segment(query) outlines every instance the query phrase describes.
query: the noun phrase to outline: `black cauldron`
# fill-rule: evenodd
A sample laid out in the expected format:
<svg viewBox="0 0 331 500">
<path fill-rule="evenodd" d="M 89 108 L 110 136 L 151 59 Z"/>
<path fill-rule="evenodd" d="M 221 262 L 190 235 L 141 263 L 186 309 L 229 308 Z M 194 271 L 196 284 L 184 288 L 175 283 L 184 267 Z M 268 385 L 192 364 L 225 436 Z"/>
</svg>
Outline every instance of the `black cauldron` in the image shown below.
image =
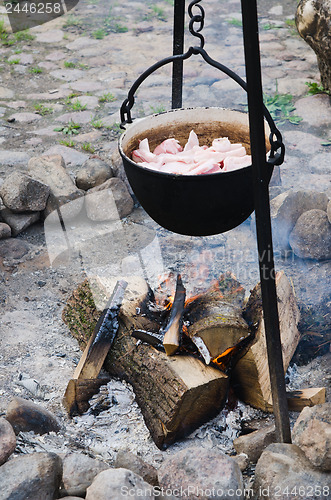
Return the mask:
<svg viewBox="0 0 331 500">
<path fill-rule="evenodd" d="M 127 126 L 119 141 L 119 148 L 128 180 L 138 200 L 147 213 L 161 226 L 176 233 L 194 236 L 206 236 L 225 232 L 234 228 L 247 219 L 254 210 L 254 202 L 252 165 L 236 171 L 202 175 L 178 175 L 153 171 L 140 166 L 131 160 L 132 151 L 138 148 L 139 141 L 147 137 L 152 150 L 165 139 L 175 137 L 183 147 L 192 129 L 197 133 L 200 143 L 209 146 L 216 137 L 228 137 L 231 142 L 242 143 L 250 155 L 250 143 L 248 117 L 246 113 L 219 108 L 187 108 L 173 110 L 136 120 Z M 269 183 L 274 166 L 266 162 L 264 179 Z M 266 150 L 270 150 L 268 139 L 270 130 L 266 122 L 265 126 L 266 138 Z"/>
</svg>

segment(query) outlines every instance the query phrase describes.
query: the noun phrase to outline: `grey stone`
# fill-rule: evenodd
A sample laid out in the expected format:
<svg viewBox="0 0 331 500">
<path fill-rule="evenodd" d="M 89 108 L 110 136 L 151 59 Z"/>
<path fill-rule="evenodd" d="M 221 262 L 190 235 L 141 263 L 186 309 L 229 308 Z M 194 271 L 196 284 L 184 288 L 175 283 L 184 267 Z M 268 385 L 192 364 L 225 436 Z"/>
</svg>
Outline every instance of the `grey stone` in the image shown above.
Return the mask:
<svg viewBox="0 0 331 500">
<path fill-rule="evenodd" d="M 54 124 L 53 126 L 41 128 L 42 129 L 37 129 L 29 131 L 27 131 L 27 133 L 41 136 L 47 136 L 49 137 L 58 135 L 59 134 L 55 131 L 54 130 Z"/>
<path fill-rule="evenodd" d="M 0 218 L 11 227 L 12 236 L 16 236 L 22 232 L 40 219 L 40 212 L 14 213 L 10 210 L 8 208 L 0 210 Z"/>
<path fill-rule="evenodd" d="M 101 131 L 97 130 L 92 130 L 91 132 L 83 133 L 85 134 L 80 134 L 75 137 L 75 142 L 78 143 L 95 143 L 100 139 L 102 135 Z M 104 141 L 102 144 L 104 151 Z"/>
<path fill-rule="evenodd" d="M 7 409 L 6 418 L 12 426 L 17 435 L 21 431 L 32 431 L 38 434 L 43 434 L 51 432 L 58 432 L 61 430 L 61 426 L 54 415 L 49 411 L 42 407 L 28 400 L 16 396 L 10 403 Z"/>
<path fill-rule="evenodd" d="M 83 78 L 84 74 L 84 71 L 76 69 L 64 68 L 62 69 L 58 69 L 50 72 L 50 75 L 55 78 L 69 82 L 70 82 Z"/>
<path fill-rule="evenodd" d="M 328 152 L 324 152 L 312 156 L 312 157 L 309 163 L 312 172 L 317 171 L 315 172 L 321 173 L 330 174 L 330 153 Z"/>
<path fill-rule="evenodd" d="M 36 40 L 37 42 L 48 43 L 53 44 L 59 42 L 63 39 L 64 34 L 62 30 L 57 29 L 53 29 L 53 30 L 48 29 L 47 31 L 39 33 L 36 36 Z"/>
<path fill-rule="evenodd" d="M 267 12 L 271 15 L 275 15 L 280 16 L 283 14 L 283 6 L 281 5 L 277 5 L 273 7 Z"/>
<path fill-rule="evenodd" d="M 111 166 L 104 161 L 98 158 L 90 158 L 84 163 L 82 167 L 79 171 L 76 178 L 76 184 L 79 189 L 87 190 L 95 187 L 103 183 L 110 178 L 113 177 L 113 172 Z"/>
<path fill-rule="evenodd" d="M 61 88 L 54 92 L 50 93 L 52 92 L 35 93 L 27 94 L 25 97 L 30 100 L 55 100 L 57 101 L 62 98 L 67 96 L 71 93 L 70 89 Z"/>
<path fill-rule="evenodd" d="M 251 462 L 256 463 L 265 448 L 270 444 L 276 441 L 276 436 L 275 425 L 271 425 L 266 427 L 245 435 L 240 436 L 233 441 L 233 445 L 237 453 L 245 453 L 248 457 Z"/>
<path fill-rule="evenodd" d="M 308 155 L 315 154 L 320 151 L 322 147 L 320 138 L 312 134 L 300 131 L 294 130 L 289 131 L 285 131 L 284 136 L 285 141 L 287 149 L 295 151 Z"/>
<path fill-rule="evenodd" d="M 13 97 L 14 96 L 14 92 L 10 89 L 5 87 L 0 86 L 0 98 L 3 99 L 9 99 Z"/>
<path fill-rule="evenodd" d="M 289 235 L 298 219 L 302 213 L 308 210 L 315 209 L 326 210 L 328 199 L 327 194 L 314 191 L 294 191 L 290 190 L 282 193 L 278 196 L 272 199 L 270 203 L 272 224 L 274 235 L 274 243 L 281 248 L 288 248 L 288 243 Z"/>
<path fill-rule="evenodd" d="M 55 145 L 57 146 L 53 146 L 43 153 L 43 156 L 57 155 L 61 155 L 67 165 L 74 166 L 80 166 L 88 159 L 88 155 L 75 150 L 69 147 L 64 146 L 60 145 Z"/>
<path fill-rule="evenodd" d="M 296 96 L 302 96 L 306 92 L 307 88 L 306 83 L 307 79 L 304 75 L 303 77 L 293 78 L 295 77 L 289 78 L 284 78 L 279 80 L 278 85 L 278 89 L 279 93 L 290 94 Z M 298 111 L 297 106 L 294 114 L 302 116 Z"/>
<path fill-rule="evenodd" d="M 331 107 L 329 97 L 328 95 L 318 94 L 312 96 L 308 96 L 298 100 L 295 104 L 296 109 L 295 113 L 301 117 L 303 121 L 307 123 L 311 126 L 327 126 L 331 124 Z"/>
<path fill-rule="evenodd" d="M 129 497 L 135 500 L 147 498 L 153 500 L 155 497 L 153 493 L 153 487 L 144 481 L 140 476 L 129 470 L 122 468 L 116 469 L 109 469 L 99 473 L 93 481 L 91 486 L 88 487 L 86 496 L 86 500 L 118 500 L 124 496 L 129 496 L 127 492 L 131 493 Z"/>
<path fill-rule="evenodd" d="M 60 457 L 53 453 L 43 453 L 35 453 L 18 456 L 2 465 L 0 469 L 0 482 L 1 486 L 0 495 L 0 500 L 25 500 L 28 498 L 35 500 L 52 500 L 57 497 L 62 474 L 62 463 Z"/>
<path fill-rule="evenodd" d="M 327 208 L 327 214 L 329 222 L 331 223 L 331 199 L 328 203 Z"/>
<path fill-rule="evenodd" d="M 11 115 L 8 119 L 10 121 L 15 121 L 19 123 L 26 123 L 28 124 L 41 119 L 42 118 L 39 114 L 27 112 L 23 112 L 21 113 L 15 113 Z"/>
<path fill-rule="evenodd" d="M 61 494 L 84 497 L 86 493 L 86 489 L 90 486 L 93 480 L 98 474 L 104 470 L 109 469 L 109 465 L 105 463 L 80 453 L 68 453 L 63 459 L 63 476 L 61 490 Z"/>
<path fill-rule="evenodd" d="M 124 171 L 123 165 L 123 161 L 121 156 L 117 147 L 115 147 L 111 157 L 111 162 L 114 173 L 117 176 L 120 170 L 123 169 Z"/>
<path fill-rule="evenodd" d="M 154 486 L 158 486 L 158 481 L 157 470 L 151 465 L 144 462 L 141 458 L 127 450 L 120 450 L 117 455 L 114 465 L 115 468 L 122 468 L 130 470 L 136 474 L 140 476 L 148 483 Z"/>
<path fill-rule="evenodd" d="M 75 217 L 82 209 L 84 201 L 82 191 L 78 190 L 65 168 L 65 163 L 63 157 L 57 154 L 53 155 L 43 156 L 31 158 L 28 164 L 28 174 L 41 182 L 47 183 L 50 189 L 50 194 L 44 214 L 46 217 L 60 206 L 68 204 L 74 200 L 79 199 L 76 203 L 70 204 L 71 217 Z M 69 212 L 66 216 L 69 217 Z"/>
<path fill-rule="evenodd" d="M 244 499 L 244 493 L 243 478 L 238 464 L 230 457 L 217 450 L 209 449 L 204 449 L 200 447 L 190 447 L 175 454 L 164 462 L 158 471 L 158 475 L 160 487 L 174 489 L 182 487 L 184 489 L 190 488 L 194 489 L 189 497 L 192 500 L 201 499 L 205 500 L 214 499 Z M 203 490 L 206 494 L 198 494 Z"/>
<path fill-rule="evenodd" d="M 331 226 L 326 211 L 315 209 L 304 212 L 299 218 L 293 230 L 290 235 L 289 240 L 290 245 L 293 251 L 298 257 L 322 260 L 331 258 Z"/>
<path fill-rule="evenodd" d="M 245 453 L 240 453 L 240 454 L 232 456 L 233 460 L 237 463 L 239 467 L 242 472 L 248 467 L 250 461 L 248 455 Z"/>
<path fill-rule="evenodd" d="M 79 102 L 82 106 L 86 106 L 86 109 L 94 109 L 99 106 L 98 98 L 95 96 L 86 96 L 82 95 L 82 96 L 72 99 L 71 103 Z"/>
<path fill-rule="evenodd" d="M 38 65 L 41 68 L 43 68 L 49 71 L 50 70 L 54 70 L 58 68 L 58 67 L 55 63 L 49 61 L 45 61 L 38 63 Z"/>
<path fill-rule="evenodd" d="M 37 212 L 45 209 L 50 190 L 47 185 L 38 181 L 23 173 L 17 171 L 10 174 L 4 181 L 0 189 L 0 195 L 5 206 L 14 212 Z"/>
<path fill-rule="evenodd" d="M 45 59 L 49 61 L 58 61 L 63 59 L 67 57 L 66 56 L 65 52 L 61 51 L 55 51 L 46 55 Z"/>
<path fill-rule="evenodd" d="M 120 219 L 130 214 L 133 209 L 134 204 L 132 198 L 123 181 L 117 178 L 111 178 L 102 184 L 91 189 L 87 193 L 85 199 L 85 205 L 88 218 L 95 221 L 116 220 Z"/>
<path fill-rule="evenodd" d="M 8 58 L 8 62 L 19 59 L 21 65 L 28 65 L 33 63 L 34 59 L 32 54 L 25 54 L 23 53 L 18 55 L 14 54 Z"/>
<path fill-rule="evenodd" d="M 0 257 L 8 259 L 8 258 L 13 259 L 20 259 L 26 255 L 30 251 L 30 246 L 25 242 L 18 239 L 10 238 L 0 242 Z"/>
<path fill-rule="evenodd" d="M 93 118 L 94 114 L 93 112 L 89 111 L 80 111 L 76 112 L 72 112 L 66 113 L 57 117 L 56 121 L 62 123 L 66 124 L 70 122 L 71 121 L 80 124 L 85 124 L 90 123 Z"/>
<path fill-rule="evenodd" d="M 81 500 L 82 497 L 73 496 L 69 495 L 71 496 L 66 496 L 65 499 L 68 500 Z"/>
<path fill-rule="evenodd" d="M 0 239 L 6 239 L 11 237 L 11 229 L 9 225 L 5 223 L 0 222 Z"/>
<path fill-rule="evenodd" d="M 83 92 L 91 92 L 99 90 L 104 89 L 104 84 L 99 83 L 92 80 L 87 80 L 83 79 L 85 80 L 78 80 L 74 82 L 71 83 L 70 86 L 71 89 Z"/>
<path fill-rule="evenodd" d="M 302 450 L 293 444 L 271 444 L 262 454 L 256 466 L 255 475 L 254 489 L 257 499 L 268 498 L 269 500 L 286 499 L 296 500 L 312 498 L 316 500 L 322 496 L 317 494 L 319 489 L 323 492 L 323 488 L 331 487 L 331 475 L 326 473 L 321 472 L 312 467 Z"/>
<path fill-rule="evenodd" d="M 83 48 L 90 47 L 90 46 L 98 44 L 98 40 L 86 37 L 80 37 L 75 40 L 75 41 L 70 43 L 66 45 L 66 48 L 70 50 L 80 50 Z"/>
<path fill-rule="evenodd" d="M 14 451 L 16 447 L 16 438 L 15 433 L 12 427 L 8 421 L 4 418 L 0 418 L 0 466 L 6 462 L 9 457 Z"/>
<path fill-rule="evenodd" d="M 292 441 L 304 452 L 306 456 L 313 465 L 326 472 L 331 470 L 331 402 L 311 407 L 304 407 L 295 423 L 292 433 Z"/>
<path fill-rule="evenodd" d="M 27 104 L 26 103 L 26 102 L 22 100 L 19 100 L 15 101 L 7 102 L 6 105 L 11 108 L 16 109 L 25 108 Z"/>
<path fill-rule="evenodd" d="M 2 165 L 13 166 L 18 165 L 25 164 L 29 161 L 30 155 L 24 152 L 13 151 L 11 150 L 0 150 L 0 164 Z"/>
</svg>

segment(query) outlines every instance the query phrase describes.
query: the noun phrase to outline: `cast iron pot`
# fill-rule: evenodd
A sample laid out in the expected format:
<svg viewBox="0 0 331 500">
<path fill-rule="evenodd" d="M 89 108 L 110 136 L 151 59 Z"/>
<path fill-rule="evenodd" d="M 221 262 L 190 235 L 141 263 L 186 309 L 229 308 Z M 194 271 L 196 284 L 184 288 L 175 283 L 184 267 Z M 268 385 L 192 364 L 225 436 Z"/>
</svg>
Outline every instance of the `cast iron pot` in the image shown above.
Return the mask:
<svg viewBox="0 0 331 500">
<path fill-rule="evenodd" d="M 149 141 L 151 151 L 165 139 L 175 137 L 183 147 L 192 128 L 197 134 L 201 145 L 210 146 L 215 137 L 228 137 L 231 142 L 242 143 L 250 155 L 248 114 L 221 108 L 189 108 L 173 110 L 136 120 L 127 126 L 119 141 L 119 148 L 128 180 L 138 200 L 147 213 L 161 226 L 176 233 L 195 236 L 206 236 L 225 232 L 237 226 L 247 219 L 254 210 L 254 203 L 252 173 L 252 166 L 231 172 L 202 175 L 179 175 L 152 171 L 136 164 L 131 158 L 132 151 L 138 148 L 139 141 L 147 137 Z M 269 183 L 274 166 L 266 163 L 265 180 Z M 266 123 L 266 147 L 268 152 L 270 148 L 268 141 L 269 128 Z"/>
</svg>

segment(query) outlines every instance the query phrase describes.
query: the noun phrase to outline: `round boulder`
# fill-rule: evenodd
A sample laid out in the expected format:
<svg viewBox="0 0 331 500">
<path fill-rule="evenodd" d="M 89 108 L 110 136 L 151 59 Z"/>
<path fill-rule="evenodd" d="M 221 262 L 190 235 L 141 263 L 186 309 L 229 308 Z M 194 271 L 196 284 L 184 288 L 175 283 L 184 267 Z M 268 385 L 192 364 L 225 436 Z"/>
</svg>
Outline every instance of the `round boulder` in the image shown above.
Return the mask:
<svg viewBox="0 0 331 500">
<path fill-rule="evenodd" d="M 300 414 L 294 426 L 292 435 L 293 443 L 299 446 L 313 465 L 326 472 L 331 472 L 331 401 L 323 404 L 312 407 L 305 407 Z"/>
<path fill-rule="evenodd" d="M 330 259 L 331 257 L 331 226 L 326 212 L 318 209 L 314 209 L 303 213 L 299 218 L 289 238 L 290 245 L 294 253 L 299 257 L 321 260 Z"/>
<path fill-rule="evenodd" d="M 0 466 L 5 463 L 8 458 L 14 451 L 16 447 L 16 436 L 12 427 L 8 421 L 4 418 L 0 418 Z"/>
<path fill-rule="evenodd" d="M 102 184 L 107 180 L 113 177 L 113 171 L 110 165 L 105 162 L 99 158 L 88 158 L 82 166 L 77 175 L 76 180 L 76 184 L 79 189 L 86 190 L 93 188 Z"/>
<path fill-rule="evenodd" d="M 50 190 L 48 186 L 42 182 L 34 179 L 27 175 L 20 172 L 13 172 L 5 179 L 0 189 L 0 193 L 5 206 L 14 212 L 34 212 L 44 210 L 49 196 Z"/>
<path fill-rule="evenodd" d="M 232 458 L 217 450 L 203 449 L 200 447 L 190 447 L 177 453 L 164 462 L 158 471 L 159 485 L 166 490 L 172 491 L 176 497 L 176 491 L 184 491 L 191 500 L 207 500 L 211 499 L 236 500 L 244 498 L 244 488 L 242 475 L 238 464 Z"/>
</svg>

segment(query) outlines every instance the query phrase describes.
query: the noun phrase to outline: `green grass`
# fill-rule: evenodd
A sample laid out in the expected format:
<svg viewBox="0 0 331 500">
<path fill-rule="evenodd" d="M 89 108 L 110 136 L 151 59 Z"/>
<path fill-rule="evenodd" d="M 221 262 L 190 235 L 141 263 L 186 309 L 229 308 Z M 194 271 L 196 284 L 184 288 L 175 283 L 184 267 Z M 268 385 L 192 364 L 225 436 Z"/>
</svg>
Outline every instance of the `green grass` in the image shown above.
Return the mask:
<svg viewBox="0 0 331 500">
<path fill-rule="evenodd" d="M 76 64 L 74 62 L 66 61 L 64 63 L 64 67 L 67 68 L 76 68 Z"/>
<path fill-rule="evenodd" d="M 98 98 L 98 102 L 101 103 L 112 102 L 116 100 L 116 98 L 113 94 L 109 93 L 106 93 L 104 94 Z"/>
<path fill-rule="evenodd" d="M 292 28 L 297 26 L 296 25 L 296 24 L 294 19 L 286 19 L 285 21 L 285 25 Z"/>
<path fill-rule="evenodd" d="M 34 109 L 35 109 L 37 113 L 43 116 L 54 113 L 53 112 L 53 108 L 51 107 L 46 106 L 40 103 L 34 105 Z"/>
<path fill-rule="evenodd" d="M 308 87 L 308 93 L 309 95 L 324 94 L 330 95 L 330 91 L 324 89 L 323 85 L 319 84 L 316 82 L 305 82 L 305 83 Z"/>
<path fill-rule="evenodd" d="M 124 132 L 124 130 L 120 128 L 120 123 L 114 123 L 114 124 L 110 126 L 106 126 L 105 128 L 110 131 L 115 135 L 118 136 Z"/>
<path fill-rule="evenodd" d="M 29 72 L 33 74 L 39 74 L 43 72 L 43 70 L 41 68 L 37 67 L 33 67 L 29 69 Z"/>
<path fill-rule="evenodd" d="M 16 58 L 9 61 L 8 59 L 8 63 L 12 65 L 15 65 L 20 63 L 20 58 Z"/>
<path fill-rule="evenodd" d="M 102 121 L 103 120 L 92 120 L 91 122 L 91 126 L 94 128 L 99 129 L 103 127 L 104 127 L 104 125 Z"/>
<path fill-rule="evenodd" d="M 65 146 L 68 147 L 74 147 L 75 145 L 74 141 L 71 139 L 63 139 L 59 141 L 60 144 Z"/>
<path fill-rule="evenodd" d="M 242 27 L 242 21 L 239 19 L 231 18 L 233 19 L 230 19 L 226 20 L 227 23 L 233 25 L 233 26 Z"/>
<path fill-rule="evenodd" d="M 110 7 L 108 16 L 106 17 L 104 21 L 104 25 L 107 30 L 107 32 L 120 33 L 128 32 L 128 28 L 120 22 L 122 20 L 118 16 L 114 16 L 112 13 L 112 7 Z"/>
<path fill-rule="evenodd" d="M 14 33 L 14 37 L 16 41 L 16 42 L 25 41 L 30 41 L 35 39 L 35 36 L 30 33 L 28 29 Z"/>
<path fill-rule="evenodd" d="M 265 23 L 267 24 L 262 25 L 262 29 L 265 30 L 279 29 L 283 27 L 282 25 L 278 25 L 270 23 Z"/>
<path fill-rule="evenodd" d="M 70 101 L 70 104 L 67 105 L 70 106 L 73 111 L 82 111 L 86 110 L 87 106 L 88 105 L 82 105 L 78 98 L 77 97 L 75 101 Z"/>
<path fill-rule="evenodd" d="M 149 11 L 144 18 L 145 20 L 149 20 L 156 19 L 160 21 L 166 21 L 167 19 L 164 9 L 156 5 L 152 5 L 149 7 Z"/>
<path fill-rule="evenodd" d="M 65 21 L 64 25 L 63 23 L 63 28 L 76 27 L 82 27 L 83 23 L 81 19 L 78 17 L 72 14 L 69 14 Z"/>
<path fill-rule="evenodd" d="M 165 107 L 163 105 L 159 105 L 155 106 L 150 105 L 151 112 L 154 114 L 161 113 L 166 111 Z"/>
<path fill-rule="evenodd" d="M 80 125 L 72 121 L 68 121 L 70 122 L 66 125 L 59 127 L 55 128 L 54 131 L 61 132 L 66 135 L 75 135 L 79 134 L 79 130 L 81 127 Z"/>
<path fill-rule="evenodd" d="M 100 28 L 93 32 L 92 33 L 92 37 L 96 39 L 103 39 L 107 34 L 105 30 L 101 28 Z"/>
<path fill-rule="evenodd" d="M 65 104 L 71 104 L 71 99 L 76 98 L 74 97 L 78 97 L 82 94 L 75 92 L 73 92 L 71 93 L 67 96 L 65 100 Z"/>
<path fill-rule="evenodd" d="M 95 148 L 90 144 L 92 143 L 83 143 L 81 146 L 82 149 L 87 152 L 93 153 L 95 152 Z"/>
</svg>

